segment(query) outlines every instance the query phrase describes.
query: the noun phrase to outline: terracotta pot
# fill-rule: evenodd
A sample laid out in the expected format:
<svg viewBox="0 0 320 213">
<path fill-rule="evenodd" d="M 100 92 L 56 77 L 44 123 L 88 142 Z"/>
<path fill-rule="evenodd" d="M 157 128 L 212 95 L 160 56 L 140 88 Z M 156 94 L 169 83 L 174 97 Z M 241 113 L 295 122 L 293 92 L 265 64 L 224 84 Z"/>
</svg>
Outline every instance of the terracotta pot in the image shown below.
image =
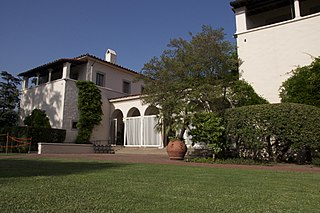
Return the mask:
<svg viewBox="0 0 320 213">
<path fill-rule="evenodd" d="M 171 161 L 172 160 L 183 160 L 185 155 L 187 151 L 187 148 L 183 141 L 176 139 L 178 140 L 170 141 L 166 148 L 168 155 Z"/>
</svg>

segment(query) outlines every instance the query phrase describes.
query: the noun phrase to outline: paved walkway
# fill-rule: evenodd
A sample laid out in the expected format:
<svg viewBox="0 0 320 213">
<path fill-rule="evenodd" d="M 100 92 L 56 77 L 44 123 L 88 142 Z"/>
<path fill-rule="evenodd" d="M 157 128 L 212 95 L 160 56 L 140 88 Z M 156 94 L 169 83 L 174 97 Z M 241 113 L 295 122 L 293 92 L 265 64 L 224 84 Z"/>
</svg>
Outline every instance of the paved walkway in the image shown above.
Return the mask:
<svg viewBox="0 0 320 213">
<path fill-rule="evenodd" d="M 166 150 L 165 148 L 148 148 L 132 147 L 134 148 L 128 147 L 123 147 L 125 148 L 115 149 L 117 154 L 146 154 L 163 155 L 167 155 Z"/>
<path fill-rule="evenodd" d="M 152 149 L 148 148 L 144 149 L 138 148 L 140 149 L 135 150 L 135 148 L 124 148 L 126 149 L 119 150 L 114 154 L 43 154 L 39 155 L 34 153 L 35 154 L 7 155 L 0 155 L 0 160 L 6 158 L 52 158 L 75 159 L 95 160 L 106 161 L 113 161 L 127 163 L 136 163 L 159 164 L 166 164 L 186 166 L 195 166 L 199 167 L 220 168 L 240 169 L 253 170 L 263 170 L 284 171 L 301 172 L 316 173 L 320 173 L 320 167 L 315 167 L 308 165 L 283 164 L 279 164 L 270 166 L 254 165 L 245 165 L 223 164 L 192 163 L 190 162 L 178 161 L 170 160 L 167 155 L 165 149 Z"/>
</svg>

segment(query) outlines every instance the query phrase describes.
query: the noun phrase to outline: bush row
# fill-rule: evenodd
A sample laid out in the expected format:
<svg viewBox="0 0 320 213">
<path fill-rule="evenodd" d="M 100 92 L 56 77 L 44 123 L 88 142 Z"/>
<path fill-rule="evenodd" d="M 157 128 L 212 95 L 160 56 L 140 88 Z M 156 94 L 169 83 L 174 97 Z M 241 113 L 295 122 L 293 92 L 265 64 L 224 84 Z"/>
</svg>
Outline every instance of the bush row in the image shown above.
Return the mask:
<svg viewBox="0 0 320 213">
<path fill-rule="evenodd" d="M 269 104 L 257 105 L 235 108 L 226 110 L 224 117 L 225 134 L 229 147 L 236 156 L 258 160 L 273 161 L 280 161 L 304 163 L 312 161 L 312 155 L 316 155 L 320 147 L 320 108 L 312 106 L 299 104 L 286 103 L 280 104 Z"/>
</svg>

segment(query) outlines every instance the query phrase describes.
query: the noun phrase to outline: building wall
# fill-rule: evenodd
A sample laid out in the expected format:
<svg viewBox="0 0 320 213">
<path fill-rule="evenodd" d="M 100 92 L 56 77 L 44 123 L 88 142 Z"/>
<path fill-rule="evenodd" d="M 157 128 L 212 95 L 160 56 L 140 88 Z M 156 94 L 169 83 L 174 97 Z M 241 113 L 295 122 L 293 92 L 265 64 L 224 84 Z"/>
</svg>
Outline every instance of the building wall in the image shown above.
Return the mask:
<svg viewBox="0 0 320 213">
<path fill-rule="evenodd" d="M 68 79 L 66 80 L 65 89 L 65 96 L 63 116 L 63 124 L 62 128 L 67 130 L 66 131 L 66 137 L 65 142 L 75 142 L 78 131 L 77 129 L 73 129 L 72 126 L 72 122 L 77 122 L 79 118 L 78 105 L 77 103 L 78 99 L 78 89 L 76 86 L 76 81 L 74 80 Z"/>
<path fill-rule="evenodd" d="M 109 140 L 110 126 L 111 106 L 108 99 L 142 93 L 141 92 L 142 82 L 133 82 L 135 79 L 135 75 L 128 71 L 97 61 L 90 60 L 85 65 L 71 66 L 70 75 L 65 74 L 65 78 L 49 82 L 35 87 L 22 90 L 21 103 L 21 111 L 20 115 L 21 125 L 25 117 L 30 114 L 33 109 L 38 108 L 42 110 L 45 110 L 50 120 L 50 123 L 53 128 L 59 128 L 66 129 L 66 138 L 65 142 L 75 142 L 77 136 L 78 130 L 72 127 L 72 122 L 78 122 L 79 118 L 79 114 L 77 102 L 78 98 L 78 89 L 76 86 L 76 80 L 68 78 L 76 76 L 78 80 L 88 80 L 96 82 L 96 73 L 98 72 L 105 75 L 105 83 L 104 87 L 98 86 L 101 91 L 103 106 L 102 105 L 103 113 L 101 124 L 95 127 L 92 133 L 91 141 L 105 141 Z M 124 80 L 131 83 L 131 94 L 123 93 L 122 89 Z"/>
<path fill-rule="evenodd" d="M 143 116 L 144 115 L 146 110 L 149 106 L 148 104 L 143 104 L 142 99 L 138 96 L 130 98 L 125 98 L 113 100 L 111 100 L 111 105 L 110 107 L 111 113 L 118 109 L 123 113 L 124 118 L 129 116 L 128 115 L 129 110 L 133 108 L 134 107 L 138 109 L 141 116 Z"/>
<path fill-rule="evenodd" d="M 72 129 L 72 122 L 77 122 L 79 119 L 79 114 L 77 102 L 78 98 L 78 89 L 76 86 L 76 80 L 67 79 L 66 82 L 65 97 L 63 119 L 63 129 L 66 129 L 67 133 L 66 134 L 66 138 L 65 142 L 75 142 L 78 131 L 77 129 Z M 102 101 L 103 105 L 102 106 L 103 114 L 101 123 L 94 127 L 90 141 L 106 141 L 110 140 L 110 125 L 111 119 L 110 121 L 111 114 L 114 110 L 114 104 L 111 105 L 108 99 L 111 97 L 118 97 L 123 94 L 101 87 L 99 87 L 101 91 Z M 141 108 L 141 100 L 137 99 L 133 101 L 127 101 L 120 104 L 122 109 L 124 107 L 125 111 L 123 112 L 127 113 L 129 109 L 135 106 Z M 142 106 L 142 114 L 148 106 Z"/>
<path fill-rule="evenodd" d="M 312 56 L 316 57 L 320 55 L 320 38 L 319 34 L 320 30 L 320 15 L 319 13 L 296 19 L 237 33 L 237 39 L 238 53 L 239 57 L 243 62 L 240 68 L 240 72 L 242 72 L 242 77 L 252 84 L 258 94 L 260 94 L 272 103 L 279 102 L 279 88 L 283 82 L 291 75 L 287 73 L 299 66 L 309 65 L 312 60 Z"/>
<path fill-rule="evenodd" d="M 110 140 L 110 112 L 111 110 L 109 100 L 110 98 L 126 96 L 129 95 L 122 92 L 122 84 L 123 80 L 130 81 L 131 83 L 131 93 L 134 94 L 141 93 L 142 82 L 136 83 L 131 82 L 136 78 L 130 73 L 117 68 L 112 66 L 107 65 L 98 61 L 89 61 L 86 65 L 81 67 L 79 74 L 79 79 L 85 79 L 93 81 L 95 84 L 96 80 L 96 74 L 99 73 L 104 75 L 105 78 L 104 87 L 98 86 L 101 91 L 102 101 L 103 105 L 102 106 L 103 113 L 102 120 L 100 124 L 94 127 L 91 137 L 90 141 L 100 141 L 104 142 Z M 76 81 L 71 79 L 67 79 L 65 94 L 66 98 L 64 103 L 63 124 L 63 128 L 67 130 L 66 138 L 65 142 L 74 142 L 77 136 L 78 130 L 72 128 L 72 123 L 77 122 L 79 118 L 79 114 L 77 105 L 78 93 L 78 89 L 76 86 Z"/>
<path fill-rule="evenodd" d="M 36 87 L 25 90 L 22 90 L 21 100 L 20 105 L 21 110 L 20 115 L 21 124 L 23 124 L 22 122 L 26 116 L 30 115 L 33 109 L 38 109 L 45 110 L 49 118 L 50 122 L 52 128 L 63 128 L 63 111 L 64 106 L 63 102 L 65 93 L 65 80 L 60 79 L 55 81 L 48 83 L 40 85 Z"/>
<path fill-rule="evenodd" d="M 90 140 L 93 141 L 102 141 L 104 142 L 109 140 L 110 126 L 110 104 L 108 99 L 104 98 L 102 98 L 102 104 L 103 102 L 102 109 L 103 113 L 102 120 L 100 123 L 100 125 L 95 126 L 93 130 L 92 135 Z M 102 97 L 105 97 L 107 91 L 102 89 L 101 88 L 101 93 Z"/>
<path fill-rule="evenodd" d="M 66 129 L 67 133 L 65 142 L 75 142 L 77 136 L 78 130 L 72 128 L 72 122 L 78 122 L 79 118 L 78 103 L 77 104 L 78 98 L 78 89 L 76 86 L 76 81 L 74 80 L 68 79 L 66 84 L 64 108 L 63 119 L 63 129 Z M 119 95 L 119 94 L 104 88 L 99 87 L 101 91 L 102 101 L 103 105 L 102 106 L 103 114 L 101 123 L 95 127 L 92 134 L 90 141 L 105 141 L 109 140 L 110 112 L 111 111 L 110 104 L 108 98 L 113 95 Z"/>
<path fill-rule="evenodd" d="M 96 83 L 96 75 L 97 73 L 101 73 L 105 75 L 105 83 L 104 87 L 110 91 L 108 94 L 112 96 L 107 98 L 119 97 L 127 95 L 129 94 L 124 93 L 123 92 L 123 81 L 127 81 L 131 83 L 131 92 L 130 94 L 140 94 L 141 92 L 141 86 L 143 85 L 141 81 L 139 82 L 133 82 L 135 79 L 135 75 L 134 75 L 128 71 L 128 72 L 115 67 L 107 66 L 103 64 L 99 63 L 95 63 L 93 69 L 92 81 Z"/>
</svg>

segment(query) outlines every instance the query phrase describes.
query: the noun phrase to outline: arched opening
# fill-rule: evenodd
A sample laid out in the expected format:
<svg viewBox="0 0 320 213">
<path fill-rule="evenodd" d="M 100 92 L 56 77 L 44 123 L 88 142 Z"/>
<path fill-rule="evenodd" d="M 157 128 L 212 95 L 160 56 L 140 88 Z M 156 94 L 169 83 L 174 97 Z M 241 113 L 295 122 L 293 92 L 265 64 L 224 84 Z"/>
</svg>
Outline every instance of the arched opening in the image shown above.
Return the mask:
<svg viewBox="0 0 320 213">
<path fill-rule="evenodd" d="M 141 116 L 140 111 L 136 108 L 135 107 L 131 108 L 128 112 L 127 117 L 136 117 Z"/>
<path fill-rule="evenodd" d="M 153 106 L 148 106 L 144 113 L 143 124 L 143 137 L 144 145 L 153 146 L 161 146 L 162 142 L 161 132 L 159 128 L 159 120 L 157 117 L 158 113 L 159 115 L 159 110 L 157 107 Z"/>
<path fill-rule="evenodd" d="M 149 106 L 145 111 L 144 115 L 146 116 L 151 115 L 158 115 L 159 113 L 159 111 L 157 107 L 153 106 Z"/>
<path fill-rule="evenodd" d="M 111 143 L 113 144 L 120 145 L 124 145 L 124 129 L 123 114 L 121 110 L 117 109 L 112 114 L 111 118 L 110 135 Z"/>
<path fill-rule="evenodd" d="M 158 120 L 157 115 L 159 111 L 156 107 L 150 106 L 141 114 L 138 108 L 133 107 L 128 111 L 127 115 L 124 119 L 125 126 L 124 133 L 124 146 L 141 147 L 159 147 L 162 145 L 161 138 L 161 134 L 156 127 L 157 127 Z"/>
<path fill-rule="evenodd" d="M 140 112 L 136 107 L 132 107 L 128 112 L 127 114 L 127 118 L 125 120 L 125 145 L 130 146 L 141 146 L 141 139 L 142 141 L 141 135 L 142 131 L 141 126 L 141 116 Z"/>
</svg>

